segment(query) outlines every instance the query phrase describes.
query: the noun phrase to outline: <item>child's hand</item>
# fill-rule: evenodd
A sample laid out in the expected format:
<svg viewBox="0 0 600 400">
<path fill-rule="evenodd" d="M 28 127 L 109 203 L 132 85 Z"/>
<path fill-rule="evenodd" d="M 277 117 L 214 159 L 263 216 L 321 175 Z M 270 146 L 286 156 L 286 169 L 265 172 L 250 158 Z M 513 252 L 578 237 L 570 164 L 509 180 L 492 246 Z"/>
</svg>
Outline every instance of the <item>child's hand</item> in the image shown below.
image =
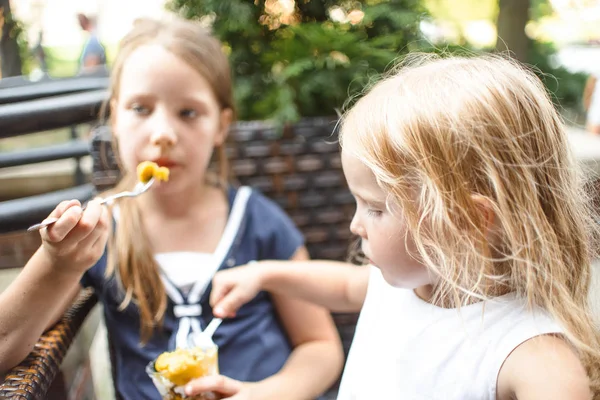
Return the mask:
<svg viewBox="0 0 600 400">
<path fill-rule="evenodd" d="M 233 268 L 226 270 L 217 272 L 213 278 L 212 289 L 210 296 L 210 303 L 213 308 L 213 314 L 217 317 L 221 318 L 234 317 L 237 311 L 240 307 L 254 298 L 262 289 L 262 278 L 261 269 L 257 263 L 253 262 L 252 264 Z"/>
<path fill-rule="evenodd" d="M 49 216 L 59 218 L 57 222 L 50 226 L 41 230 L 42 244 L 44 250 L 52 264 L 58 266 L 64 272 L 70 271 L 78 273 L 82 273 L 95 264 L 103 254 L 108 237 L 108 212 L 96 199 L 89 202 L 86 209 L 82 211 L 79 201 L 72 200 L 60 203 Z"/>
<path fill-rule="evenodd" d="M 252 395 L 252 384 L 235 380 L 222 375 L 216 375 L 214 376 L 208 376 L 192 380 L 185 387 L 185 392 L 187 396 L 193 396 L 205 393 L 213 393 L 218 394 L 219 397 L 214 397 L 225 400 L 250 400 L 254 398 L 258 399 L 258 397 Z"/>
</svg>

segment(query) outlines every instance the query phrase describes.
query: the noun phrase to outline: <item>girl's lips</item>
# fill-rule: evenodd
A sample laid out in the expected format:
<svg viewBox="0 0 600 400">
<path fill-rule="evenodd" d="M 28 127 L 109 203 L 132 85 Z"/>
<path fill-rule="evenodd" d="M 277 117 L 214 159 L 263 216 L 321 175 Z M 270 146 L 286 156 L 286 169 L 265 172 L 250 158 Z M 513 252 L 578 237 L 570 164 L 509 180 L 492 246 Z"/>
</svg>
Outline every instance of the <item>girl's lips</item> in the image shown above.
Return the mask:
<svg viewBox="0 0 600 400">
<path fill-rule="evenodd" d="M 160 167 L 163 167 L 172 168 L 174 167 L 178 164 L 173 161 L 169 159 L 165 158 L 160 158 L 153 161 L 154 162 Z"/>
</svg>

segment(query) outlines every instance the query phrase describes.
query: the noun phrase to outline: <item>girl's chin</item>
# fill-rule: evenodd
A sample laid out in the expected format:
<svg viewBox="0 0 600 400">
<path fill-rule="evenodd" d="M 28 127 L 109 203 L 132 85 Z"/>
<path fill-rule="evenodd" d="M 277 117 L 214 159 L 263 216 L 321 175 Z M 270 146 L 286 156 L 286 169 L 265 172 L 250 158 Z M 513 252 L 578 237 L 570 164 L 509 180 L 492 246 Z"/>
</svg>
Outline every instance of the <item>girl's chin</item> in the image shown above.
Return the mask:
<svg viewBox="0 0 600 400">
<path fill-rule="evenodd" d="M 365 253 L 364 254 L 364 260 L 370 265 L 376 266 L 377 268 L 377 265 L 374 260 Z"/>
<path fill-rule="evenodd" d="M 171 176 L 168 181 L 156 181 L 153 185 L 151 189 L 155 194 L 159 194 L 161 195 L 169 193 L 175 189 L 176 189 L 176 182 L 173 181 Z"/>
</svg>

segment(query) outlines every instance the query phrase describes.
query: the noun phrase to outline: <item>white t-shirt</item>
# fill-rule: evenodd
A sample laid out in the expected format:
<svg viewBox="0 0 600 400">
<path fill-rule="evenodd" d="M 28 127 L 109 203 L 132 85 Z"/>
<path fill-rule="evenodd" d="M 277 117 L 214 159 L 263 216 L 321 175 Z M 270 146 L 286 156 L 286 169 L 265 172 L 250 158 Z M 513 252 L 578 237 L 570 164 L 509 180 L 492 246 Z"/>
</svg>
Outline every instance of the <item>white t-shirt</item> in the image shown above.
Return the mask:
<svg viewBox="0 0 600 400">
<path fill-rule="evenodd" d="M 164 275 L 180 290 L 187 295 L 191 289 L 193 285 L 199 283 L 203 287 L 207 287 L 213 277 L 215 272 L 212 266 L 214 262 L 212 253 L 191 252 L 170 252 L 166 253 L 159 253 L 155 254 L 155 259 Z"/>
<path fill-rule="evenodd" d="M 536 335 L 562 332 L 561 327 L 542 311 L 533 313 L 526 310 L 525 303 L 513 294 L 463 307 L 459 310 L 439 308 L 422 300 L 411 290 L 394 288 L 385 281 L 377 268 L 371 266 L 369 285 L 364 305 L 360 315 L 338 395 L 338 400 L 361 400 L 384 399 L 421 400 L 429 399 L 450 400 L 495 400 L 497 377 L 504 360 L 520 344 Z"/>
</svg>

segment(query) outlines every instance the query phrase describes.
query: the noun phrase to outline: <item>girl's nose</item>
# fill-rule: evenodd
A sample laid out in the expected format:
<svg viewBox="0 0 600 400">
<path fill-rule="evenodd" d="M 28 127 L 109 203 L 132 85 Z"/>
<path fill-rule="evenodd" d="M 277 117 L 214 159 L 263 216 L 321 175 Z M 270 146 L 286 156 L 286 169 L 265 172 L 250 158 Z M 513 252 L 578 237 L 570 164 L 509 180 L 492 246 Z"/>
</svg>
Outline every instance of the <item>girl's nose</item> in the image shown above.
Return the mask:
<svg viewBox="0 0 600 400">
<path fill-rule="evenodd" d="M 358 215 L 358 211 L 357 213 L 356 211 L 351 222 L 350 227 L 351 232 L 356 235 L 362 238 L 366 238 L 366 232 L 362 224 Z"/>
<path fill-rule="evenodd" d="M 152 145 L 162 147 L 171 147 L 175 145 L 177 140 L 177 137 L 173 129 L 169 127 L 163 127 L 155 130 L 151 137 L 151 141 Z"/>
</svg>

